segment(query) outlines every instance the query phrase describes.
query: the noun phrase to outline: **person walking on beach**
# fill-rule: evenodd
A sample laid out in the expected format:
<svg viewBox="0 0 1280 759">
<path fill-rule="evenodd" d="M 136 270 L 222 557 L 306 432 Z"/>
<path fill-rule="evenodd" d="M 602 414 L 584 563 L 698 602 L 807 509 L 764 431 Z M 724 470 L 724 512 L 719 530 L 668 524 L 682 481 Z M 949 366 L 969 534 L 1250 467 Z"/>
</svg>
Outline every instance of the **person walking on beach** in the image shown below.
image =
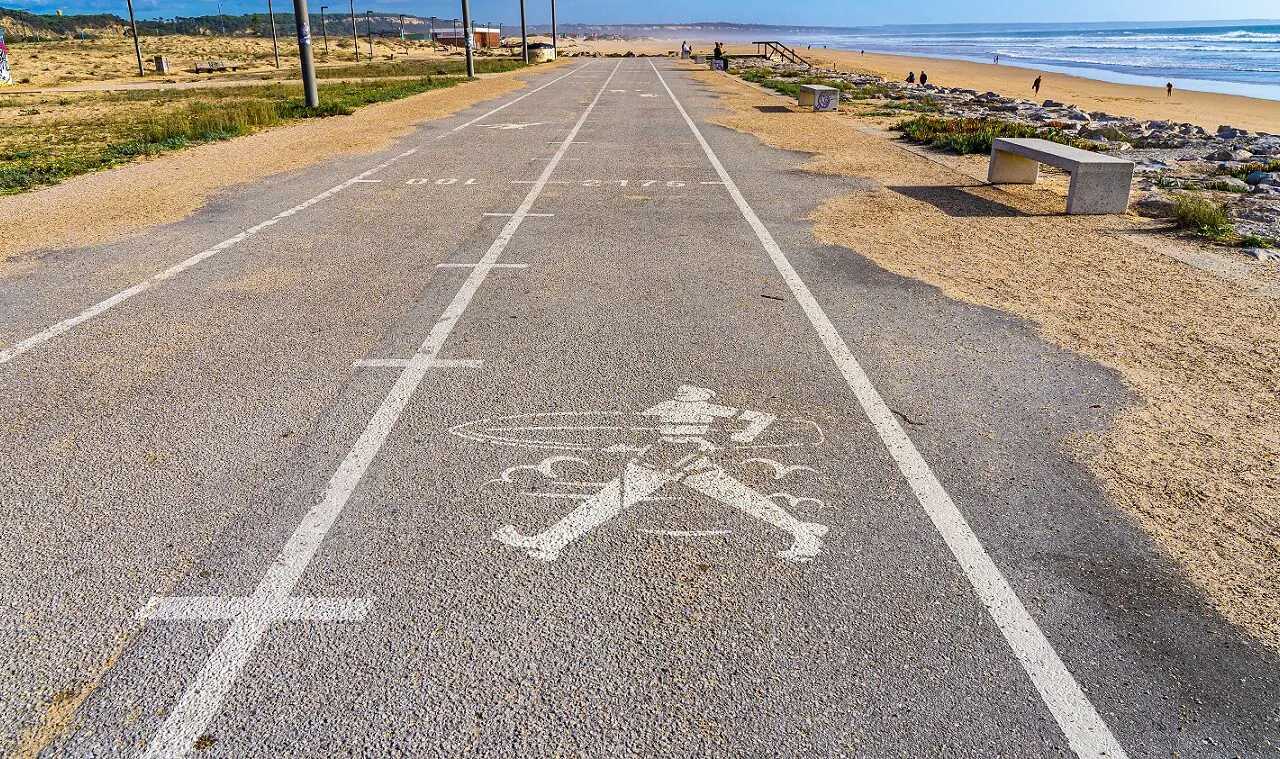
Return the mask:
<svg viewBox="0 0 1280 759">
<path fill-rule="evenodd" d="M 999 54 L 997 51 L 994 56 L 994 62 L 995 64 L 999 64 Z"/>
<path fill-rule="evenodd" d="M 1033 82 L 1033 88 L 1034 92 L 1038 95 L 1041 86 L 1042 80 L 1042 76 L 1038 75 Z"/>
<path fill-rule="evenodd" d="M 915 73 L 910 71 L 905 81 L 908 84 L 915 84 Z"/>
<path fill-rule="evenodd" d="M 1169 81 L 1166 85 L 1167 97 L 1171 97 L 1173 88 L 1173 83 Z"/>
<path fill-rule="evenodd" d="M 919 77 L 919 82 L 922 87 L 926 85 L 928 77 L 926 73 L 922 70 Z"/>
</svg>

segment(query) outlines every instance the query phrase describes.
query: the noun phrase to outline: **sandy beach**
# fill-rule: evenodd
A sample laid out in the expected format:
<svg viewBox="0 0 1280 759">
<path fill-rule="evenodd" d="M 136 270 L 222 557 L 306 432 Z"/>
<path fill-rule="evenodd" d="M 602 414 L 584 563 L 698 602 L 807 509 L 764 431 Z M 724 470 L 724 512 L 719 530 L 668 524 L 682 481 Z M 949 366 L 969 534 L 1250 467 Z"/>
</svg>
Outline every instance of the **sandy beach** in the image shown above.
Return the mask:
<svg viewBox="0 0 1280 759">
<path fill-rule="evenodd" d="M 995 92 L 1004 96 L 1043 100 L 1050 99 L 1084 108 L 1143 119 L 1160 119 L 1197 124 L 1211 131 L 1224 124 L 1253 131 L 1280 133 L 1280 102 L 1240 96 L 1179 90 L 1176 85 L 1171 98 L 1162 89 L 1104 82 L 1085 78 L 1018 67 L 942 59 L 899 56 L 823 49 L 797 51 L 816 65 L 878 75 L 890 79 L 905 79 L 908 72 L 926 71 L 932 84 Z M 680 40 L 638 40 L 634 41 L 582 41 L 569 48 L 588 51 L 662 54 L 679 48 Z M 714 42 L 707 40 L 690 40 L 696 52 L 709 52 Z M 755 53 L 755 45 L 727 45 L 729 53 Z M 1044 76 L 1038 97 L 1030 88 L 1037 72 Z"/>
</svg>

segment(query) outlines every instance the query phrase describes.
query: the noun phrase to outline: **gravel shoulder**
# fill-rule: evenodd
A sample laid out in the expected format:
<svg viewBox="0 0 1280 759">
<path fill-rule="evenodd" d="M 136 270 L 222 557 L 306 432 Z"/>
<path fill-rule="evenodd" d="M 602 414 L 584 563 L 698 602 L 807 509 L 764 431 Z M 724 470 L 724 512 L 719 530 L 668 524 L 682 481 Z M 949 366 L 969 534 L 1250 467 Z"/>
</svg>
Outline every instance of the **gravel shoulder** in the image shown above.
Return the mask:
<svg viewBox="0 0 1280 759">
<path fill-rule="evenodd" d="M 1149 224 L 1125 217 L 1067 217 L 1061 213 L 1065 184 L 1057 181 L 1007 189 L 985 186 L 972 176 L 856 128 L 856 121 L 843 115 L 777 112 L 776 99 L 738 80 L 705 71 L 698 78 L 721 93 L 729 112 L 718 124 L 752 134 L 770 146 L 815 154 L 804 170 L 873 180 L 879 187 L 827 200 L 812 214 L 820 240 L 844 246 L 892 271 L 933 285 L 952 298 L 1005 311 L 1034 322 L 1046 338 L 1117 371 L 1139 399 L 1099 439 L 1062 441 L 1100 477 L 1111 496 L 1174 558 L 1226 619 L 1274 649 L 1280 649 L 1280 622 L 1274 613 L 1280 598 L 1280 430 L 1275 423 L 1280 375 L 1280 302 L 1242 284 L 1175 260 L 1158 248 L 1185 244 L 1178 241 L 1139 242 Z"/>
<path fill-rule="evenodd" d="M 1 275 L 46 251 L 92 245 L 118 240 L 151 227 L 183 219 L 202 207 L 213 194 L 229 187 L 284 172 L 297 170 L 337 156 L 373 152 L 387 147 L 411 131 L 416 124 L 446 116 L 474 104 L 522 88 L 528 73 L 509 72 L 395 101 L 361 108 L 357 114 L 308 121 L 228 141 L 207 144 L 150 160 L 68 180 L 50 188 L 0 199 L 0 271 Z"/>
</svg>

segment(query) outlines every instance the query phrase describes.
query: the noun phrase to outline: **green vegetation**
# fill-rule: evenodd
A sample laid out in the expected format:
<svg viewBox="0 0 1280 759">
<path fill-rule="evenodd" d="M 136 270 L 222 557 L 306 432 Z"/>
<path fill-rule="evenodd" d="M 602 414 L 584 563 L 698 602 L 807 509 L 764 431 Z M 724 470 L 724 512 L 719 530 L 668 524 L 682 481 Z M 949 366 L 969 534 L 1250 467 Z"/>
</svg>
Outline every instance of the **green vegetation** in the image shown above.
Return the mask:
<svg viewBox="0 0 1280 759">
<path fill-rule="evenodd" d="M 413 59 L 391 61 L 318 68 L 316 74 L 318 79 L 393 77 L 460 76 L 465 75 L 465 60 L 452 61 Z M 479 58 L 475 60 L 476 74 L 499 73 L 514 70 L 523 66 L 521 60 L 510 58 L 499 58 L 489 59 Z"/>
<path fill-rule="evenodd" d="M 1247 235 L 1240 238 L 1239 243 L 1241 247 L 1268 249 L 1273 248 L 1280 244 L 1280 241 L 1271 240 L 1254 235 Z"/>
<path fill-rule="evenodd" d="M 1275 159 L 1262 163 L 1249 163 L 1231 172 L 1231 176 L 1238 178 L 1243 179 L 1253 172 L 1275 172 L 1280 171 L 1280 159 Z"/>
<path fill-rule="evenodd" d="M 1231 185 L 1225 182 L 1212 182 L 1205 185 L 1206 189 L 1224 192 L 1239 193 L 1247 193 L 1249 189 Z"/>
<path fill-rule="evenodd" d="M 930 98 L 925 98 L 920 100 L 900 101 L 888 101 L 874 109 L 863 113 L 864 116 L 889 116 L 900 115 L 904 112 L 929 113 L 937 113 L 943 111 L 942 107 L 937 101 Z"/>
<path fill-rule="evenodd" d="M 760 85 L 791 97 L 797 97 L 800 85 L 811 84 L 825 85 L 839 89 L 843 100 L 862 100 L 883 97 L 889 90 L 883 84 L 857 86 L 843 80 L 811 75 L 798 71 L 782 71 L 774 72 L 758 66 L 734 71 L 743 79 Z"/>
<path fill-rule="evenodd" d="M 86 95 L 76 100 L 42 101 L 31 121 L 8 125 L 0 137 L 0 195 L 20 193 L 76 176 L 192 145 L 233 138 L 300 119 L 349 114 L 361 106 L 408 97 L 431 90 L 452 86 L 466 80 L 459 76 L 428 76 L 415 79 L 395 79 L 321 84 L 321 107 L 309 110 L 303 103 L 300 84 L 272 84 L 210 89 L 144 90 Z M 506 70 L 520 64 L 508 61 L 490 61 L 493 70 Z M 109 103 L 111 115 L 103 117 L 95 107 Z M 454 64 L 433 62 L 429 65 L 451 71 Z M 62 113 L 48 104 L 71 107 Z"/>
<path fill-rule="evenodd" d="M 1223 240 L 1231 235 L 1230 213 L 1226 205 L 1215 203 L 1202 197 L 1184 193 L 1178 193 L 1173 196 L 1174 208 L 1174 216 L 1178 227 L 1199 236 L 1215 240 Z"/>
<path fill-rule="evenodd" d="M 1095 144 L 1068 135 L 1057 129 L 1040 127 L 988 118 L 951 118 L 923 115 L 900 122 L 891 128 L 902 133 L 907 140 L 965 154 L 990 152 L 993 139 L 1000 137 L 1021 138 L 1036 137 L 1086 149 L 1095 149 Z"/>
</svg>

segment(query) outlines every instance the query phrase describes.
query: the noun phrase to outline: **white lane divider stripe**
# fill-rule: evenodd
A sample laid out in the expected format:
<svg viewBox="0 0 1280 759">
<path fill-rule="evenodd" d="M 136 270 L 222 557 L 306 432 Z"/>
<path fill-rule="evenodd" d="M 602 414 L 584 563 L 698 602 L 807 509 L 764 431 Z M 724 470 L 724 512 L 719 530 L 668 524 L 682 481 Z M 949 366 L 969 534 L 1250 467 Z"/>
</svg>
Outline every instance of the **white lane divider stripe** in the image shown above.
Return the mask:
<svg viewBox="0 0 1280 759">
<path fill-rule="evenodd" d="M 1029 677 L 1067 739 L 1073 752 L 1082 759 L 1123 759 L 1125 752 L 984 547 L 933 471 L 902 428 L 827 315 L 747 201 L 655 65 L 649 63 L 736 204 L 792 292 L 906 480 Z"/>
<path fill-rule="evenodd" d="M 369 176 L 418 151 L 420 147 L 413 147 L 332 188 L 209 248 L 151 277 L 88 308 L 75 316 L 59 322 L 31 336 L 0 352 L 0 364 L 4 364 L 54 338 L 65 333 L 164 281 L 290 217 L 358 183 L 368 181 Z M 437 135 L 437 139 L 465 128 L 538 92 L 575 73 L 569 72 L 447 132 Z M 590 63 L 574 70 L 579 71 Z"/>
<path fill-rule="evenodd" d="M 475 267 L 405 368 L 331 478 L 322 498 L 304 517 L 247 601 L 229 600 L 217 605 L 204 597 L 196 599 L 153 598 L 138 614 L 141 619 L 166 611 L 166 619 L 174 619 L 171 603 L 201 619 L 240 608 L 247 613 L 232 617 L 229 630 L 149 744 L 145 756 L 152 759 L 187 755 L 206 726 L 218 715 L 219 707 L 269 626 L 279 618 L 273 615 L 294 611 L 294 603 L 314 603 L 323 611 L 353 613 L 360 610 L 354 606 L 336 606 L 334 600 L 314 601 L 290 596 L 366 471 L 380 451 L 452 331 L 535 202 L 571 144 L 567 141 L 555 154 L 512 217 Z M 575 124 L 571 136 L 577 134 L 601 98 L 603 86 Z"/>
</svg>

